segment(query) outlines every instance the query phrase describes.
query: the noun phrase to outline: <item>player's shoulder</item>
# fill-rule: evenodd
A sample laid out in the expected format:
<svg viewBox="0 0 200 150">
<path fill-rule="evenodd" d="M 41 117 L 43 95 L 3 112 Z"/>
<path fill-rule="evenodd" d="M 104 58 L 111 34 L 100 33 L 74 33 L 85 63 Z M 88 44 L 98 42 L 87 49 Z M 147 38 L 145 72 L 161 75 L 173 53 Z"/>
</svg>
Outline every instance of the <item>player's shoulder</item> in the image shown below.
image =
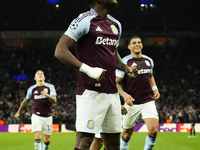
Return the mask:
<svg viewBox="0 0 200 150">
<path fill-rule="evenodd" d="M 111 21 L 115 22 L 121 26 L 121 23 L 119 21 L 109 14 L 107 16 Z"/>
<path fill-rule="evenodd" d="M 37 87 L 37 84 L 35 84 L 33 85 L 28 88 L 28 90 L 32 90 Z"/>
<path fill-rule="evenodd" d="M 48 87 L 55 86 L 53 84 L 46 82 L 43 84 Z"/>
<path fill-rule="evenodd" d="M 144 54 L 142 54 L 142 57 L 146 59 L 148 59 L 152 61 L 154 60 L 148 56 Z"/>
<path fill-rule="evenodd" d="M 122 58 L 122 61 L 125 63 L 127 63 L 127 61 L 133 58 L 132 54 L 130 54 L 125 56 Z"/>
<path fill-rule="evenodd" d="M 90 20 L 98 15 L 92 8 L 90 11 L 87 11 L 79 14 L 79 16 L 75 19 L 73 20 L 78 23 L 79 22 L 87 21 Z"/>
</svg>

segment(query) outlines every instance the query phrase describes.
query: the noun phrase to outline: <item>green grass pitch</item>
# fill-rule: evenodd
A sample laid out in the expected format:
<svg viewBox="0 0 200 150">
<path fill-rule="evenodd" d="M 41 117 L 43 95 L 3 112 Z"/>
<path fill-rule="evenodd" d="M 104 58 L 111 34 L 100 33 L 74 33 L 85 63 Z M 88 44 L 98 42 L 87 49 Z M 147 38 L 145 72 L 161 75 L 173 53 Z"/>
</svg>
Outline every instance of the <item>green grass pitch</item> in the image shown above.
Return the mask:
<svg viewBox="0 0 200 150">
<path fill-rule="evenodd" d="M 188 138 L 189 133 L 169 132 L 159 132 L 157 142 L 153 150 L 200 150 L 200 133 L 196 133 L 196 138 Z M 34 133 L 0 133 L 0 150 L 34 150 Z M 59 133 L 53 133 L 51 137 L 51 144 L 49 150 L 74 150 L 75 141 L 76 137 L 74 132 L 72 133 L 63 133 L 57 132 Z M 130 150 L 143 150 L 145 140 L 147 133 L 142 133 L 134 132 L 131 141 Z"/>
</svg>

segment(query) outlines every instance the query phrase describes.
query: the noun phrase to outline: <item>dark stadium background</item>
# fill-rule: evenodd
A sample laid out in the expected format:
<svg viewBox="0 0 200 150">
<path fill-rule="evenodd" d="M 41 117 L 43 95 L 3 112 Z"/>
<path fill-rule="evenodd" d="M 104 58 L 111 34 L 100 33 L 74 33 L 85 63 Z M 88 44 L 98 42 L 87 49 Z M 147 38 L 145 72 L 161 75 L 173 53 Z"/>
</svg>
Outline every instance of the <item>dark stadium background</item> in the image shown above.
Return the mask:
<svg viewBox="0 0 200 150">
<path fill-rule="evenodd" d="M 46 76 L 46 82 L 50 82 L 55 85 L 58 96 L 58 103 L 53 106 L 52 114 L 54 117 L 54 123 L 60 123 L 73 124 L 75 120 L 75 113 L 76 109 L 75 100 L 76 76 L 76 72 L 60 63 L 54 56 L 55 47 L 60 37 L 68 27 L 71 21 L 78 16 L 78 14 L 89 9 L 83 0 L 60 0 L 59 7 L 56 3 L 50 4 L 45 0 L 1 0 L 0 3 L 0 95 L 0 120 L 4 120 L 5 124 L 26 123 L 30 123 L 30 117 L 32 113 L 32 101 L 28 106 L 21 116 L 20 120 L 15 120 L 13 117 L 25 95 L 28 87 L 35 83 L 33 79 L 34 74 L 37 69 L 42 69 Z M 189 123 L 187 112 L 189 104 L 194 104 L 196 107 L 198 122 L 200 122 L 200 108 L 200 65 L 199 61 L 200 53 L 200 29 L 199 6 L 196 0 L 192 1 L 184 0 L 154 0 L 153 7 L 148 3 L 147 8 L 141 8 L 141 0 L 118 0 L 119 4 L 118 9 L 114 9 L 109 13 L 121 22 L 123 30 L 122 37 L 120 43 L 119 52 L 122 57 L 129 53 L 126 47 L 128 38 L 133 35 L 139 35 L 143 40 L 144 48 L 143 53 L 149 56 L 153 59 L 155 64 L 154 71 L 154 76 L 161 94 L 161 98 L 156 102 L 160 118 L 160 123 L 165 123 L 167 118 L 172 118 L 172 122 L 177 123 Z M 143 123 L 141 119 L 137 123 Z"/>
</svg>

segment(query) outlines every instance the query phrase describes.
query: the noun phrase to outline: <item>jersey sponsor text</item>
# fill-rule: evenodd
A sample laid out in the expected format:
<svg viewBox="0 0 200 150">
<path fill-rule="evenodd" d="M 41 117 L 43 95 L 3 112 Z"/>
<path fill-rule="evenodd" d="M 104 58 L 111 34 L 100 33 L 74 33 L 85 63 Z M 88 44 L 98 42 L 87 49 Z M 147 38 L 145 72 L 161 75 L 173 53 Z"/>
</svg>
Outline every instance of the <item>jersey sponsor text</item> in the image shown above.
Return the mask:
<svg viewBox="0 0 200 150">
<path fill-rule="evenodd" d="M 142 74 L 151 73 L 151 69 L 140 69 L 139 71 L 138 69 L 138 74 Z"/>
<path fill-rule="evenodd" d="M 113 39 L 109 39 L 108 37 L 106 38 L 101 37 L 97 37 L 95 44 L 98 45 L 102 45 L 100 44 L 105 45 L 109 45 L 116 46 L 118 41 L 119 40 Z"/>
<path fill-rule="evenodd" d="M 37 99 L 41 99 L 48 98 L 46 96 L 42 95 L 34 95 L 34 99 L 36 100 Z"/>
</svg>

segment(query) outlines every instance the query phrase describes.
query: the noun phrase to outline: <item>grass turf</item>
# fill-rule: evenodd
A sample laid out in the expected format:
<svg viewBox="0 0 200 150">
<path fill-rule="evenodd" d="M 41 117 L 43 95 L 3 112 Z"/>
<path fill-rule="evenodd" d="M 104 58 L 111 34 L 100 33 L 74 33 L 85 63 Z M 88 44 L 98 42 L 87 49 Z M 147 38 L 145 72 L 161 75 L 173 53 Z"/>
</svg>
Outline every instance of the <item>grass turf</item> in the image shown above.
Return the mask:
<svg viewBox="0 0 200 150">
<path fill-rule="evenodd" d="M 200 146 L 199 142 L 200 138 L 200 133 L 196 133 L 197 138 L 188 138 L 189 133 L 169 132 L 159 132 L 158 134 L 158 138 L 155 146 L 153 150 L 200 150 Z M 0 150 L 34 150 L 34 133 L 0 133 Z M 51 142 L 49 150 L 74 150 L 75 142 L 76 136 L 75 138 L 75 133 L 63 133 L 57 132 L 59 133 L 53 133 L 51 137 Z M 131 141 L 130 150 L 143 150 L 145 140 L 147 133 L 142 133 L 134 132 Z M 103 148 L 100 149 L 103 150 Z"/>
</svg>

